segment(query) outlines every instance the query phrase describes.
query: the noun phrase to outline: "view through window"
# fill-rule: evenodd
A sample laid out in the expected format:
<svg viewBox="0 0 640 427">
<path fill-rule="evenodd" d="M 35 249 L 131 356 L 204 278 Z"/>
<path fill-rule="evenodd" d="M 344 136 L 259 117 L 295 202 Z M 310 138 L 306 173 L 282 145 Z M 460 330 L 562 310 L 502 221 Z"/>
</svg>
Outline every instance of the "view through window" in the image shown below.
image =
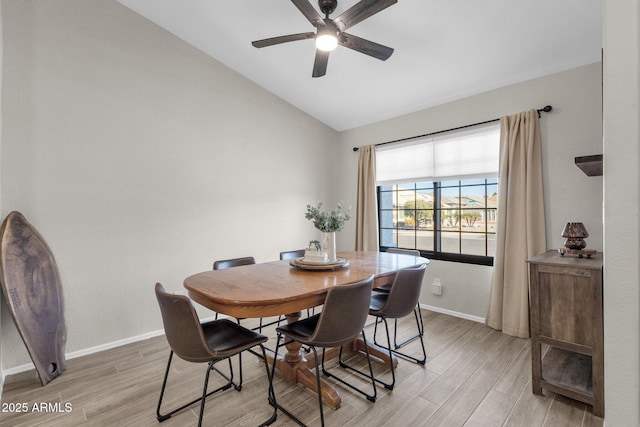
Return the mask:
<svg viewBox="0 0 640 427">
<path fill-rule="evenodd" d="M 429 258 L 492 265 L 495 251 L 498 184 L 499 129 L 497 125 L 423 141 L 398 148 L 396 152 L 383 150 L 376 157 L 381 166 L 381 177 L 378 181 L 378 206 L 380 243 L 381 251 L 393 247 L 419 250 Z M 393 177 L 385 182 L 386 176 Z"/>
<path fill-rule="evenodd" d="M 490 263 L 489 257 L 493 257 L 495 250 L 496 216 L 498 184 L 496 178 L 440 182 L 403 183 L 378 187 L 380 232 L 380 244 L 382 248 L 396 247 L 420 250 L 438 258 L 474 262 L 485 264 Z"/>
</svg>

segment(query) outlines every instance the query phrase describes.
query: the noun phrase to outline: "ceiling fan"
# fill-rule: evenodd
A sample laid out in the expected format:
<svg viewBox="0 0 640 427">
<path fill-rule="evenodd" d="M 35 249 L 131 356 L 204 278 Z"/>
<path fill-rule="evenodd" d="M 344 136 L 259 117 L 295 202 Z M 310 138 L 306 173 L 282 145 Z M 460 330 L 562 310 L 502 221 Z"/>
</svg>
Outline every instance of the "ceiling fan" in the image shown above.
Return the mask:
<svg viewBox="0 0 640 427">
<path fill-rule="evenodd" d="M 299 33 L 253 41 L 252 45 L 257 48 L 265 47 L 298 40 L 316 39 L 316 51 L 312 77 L 320 77 L 326 74 L 329 52 L 340 45 L 370 56 L 384 61 L 390 57 L 394 50 L 386 46 L 364 39 L 355 36 L 345 32 L 349 28 L 394 4 L 398 0 L 362 0 L 334 19 L 330 19 L 329 15 L 334 12 L 337 6 L 337 0 L 318 0 L 319 8 L 325 15 L 324 19 L 320 14 L 311 4 L 308 0 L 291 0 L 294 4 L 316 29 L 316 32 Z"/>
</svg>

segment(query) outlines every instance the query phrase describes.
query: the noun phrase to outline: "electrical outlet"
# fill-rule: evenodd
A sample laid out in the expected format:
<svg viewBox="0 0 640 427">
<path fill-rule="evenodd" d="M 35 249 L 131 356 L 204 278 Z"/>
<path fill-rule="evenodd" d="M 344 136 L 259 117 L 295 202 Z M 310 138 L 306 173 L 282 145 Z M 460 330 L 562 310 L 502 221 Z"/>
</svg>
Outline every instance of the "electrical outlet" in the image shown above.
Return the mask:
<svg viewBox="0 0 640 427">
<path fill-rule="evenodd" d="M 431 286 L 431 290 L 432 294 L 437 295 L 442 295 L 442 284 L 440 279 L 438 278 L 434 278 L 432 283 Z"/>
</svg>

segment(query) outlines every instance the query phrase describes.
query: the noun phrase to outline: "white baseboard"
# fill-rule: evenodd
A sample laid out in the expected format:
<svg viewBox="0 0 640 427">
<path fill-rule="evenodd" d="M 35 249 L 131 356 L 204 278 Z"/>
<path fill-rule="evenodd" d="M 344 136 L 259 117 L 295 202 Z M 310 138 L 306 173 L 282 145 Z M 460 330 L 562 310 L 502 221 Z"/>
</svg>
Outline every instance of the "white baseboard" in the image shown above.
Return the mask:
<svg viewBox="0 0 640 427">
<path fill-rule="evenodd" d="M 161 329 L 143 334 L 107 343 L 81 350 L 68 353 L 65 356 L 67 360 L 84 356 L 111 349 L 117 347 L 136 342 L 159 336 L 164 334 L 164 329 Z M 5 377 L 7 376 L 35 369 L 34 363 L 28 363 L 26 364 L 2 370 L 0 373 L 0 397 Z M 214 320 L 214 316 L 201 319 L 202 322 L 206 322 L 210 320 Z M 220 316 L 221 318 L 227 316 Z"/>
<path fill-rule="evenodd" d="M 420 308 L 422 308 L 427 310 L 449 315 L 460 318 L 484 324 L 485 322 L 485 318 L 480 317 L 454 311 L 424 304 L 420 304 Z"/>
</svg>

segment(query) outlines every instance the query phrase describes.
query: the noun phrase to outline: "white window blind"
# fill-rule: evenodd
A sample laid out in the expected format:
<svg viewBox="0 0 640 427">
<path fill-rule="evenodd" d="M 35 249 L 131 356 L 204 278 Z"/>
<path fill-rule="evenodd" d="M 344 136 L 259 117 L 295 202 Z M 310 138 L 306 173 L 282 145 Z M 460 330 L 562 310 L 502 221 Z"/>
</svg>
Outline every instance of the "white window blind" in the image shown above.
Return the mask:
<svg viewBox="0 0 640 427">
<path fill-rule="evenodd" d="M 402 182 L 443 181 L 497 177 L 499 164 L 499 123 L 459 132 L 416 140 L 410 142 L 393 144 L 376 148 L 376 181 L 378 185 L 385 185 Z"/>
</svg>

